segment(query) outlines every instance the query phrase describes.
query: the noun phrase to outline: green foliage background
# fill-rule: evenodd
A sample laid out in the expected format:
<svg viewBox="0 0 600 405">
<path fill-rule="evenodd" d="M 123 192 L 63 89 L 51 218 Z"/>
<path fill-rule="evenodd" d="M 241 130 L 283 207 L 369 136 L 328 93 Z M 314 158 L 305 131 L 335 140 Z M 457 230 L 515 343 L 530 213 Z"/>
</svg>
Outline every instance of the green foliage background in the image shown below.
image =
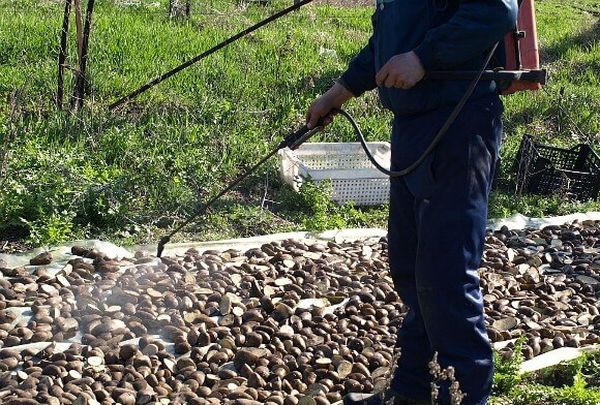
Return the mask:
<svg viewBox="0 0 600 405">
<path fill-rule="evenodd" d="M 367 7 L 337 7 L 321 3 L 313 4 L 257 32 L 165 82 L 113 114 L 107 113 L 107 105 L 122 95 L 234 33 L 289 4 L 281 0 L 272 1 L 268 6 L 221 0 L 194 2 L 191 21 L 169 20 L 166 2 L 105 0 L 97 1 L 90 44 L 89 74 L 91 95 L 81 116 L 54 110 L 53 101 L 56 84 L 56 60 L 63 5 L 55 0 L 0 0 L 0 172 L 0 239 L 18 235 L 35 244 L 56 243 L 75 238 L 101 237 L 127 243 L 150 241 L 239 172 L 253 163 L 284 135 L 301 124 L 308 104 L 328 87 L 369 37 L 371 10 Z M 600 4 L 595 0 L 568 2 L 545 0 L 537 3 L 539 26 L 544 65 L 550 69 L 551 81 L 544 92 L 518 94 L 506 98 L 506 139 L 502 154 L 501 183 L 510 185 L 513 178 L 511 165 L 523 133 L 534 133 L 544 142 L 567 147 L 586 140 L 598 145 L 600 100 Z M 386 207 L 360 210 L 350 205 L 338 207 L 326 199 L 327 186 L 308 186 L 297 195 L 279 182 L 275 158 L 181 237 L 199 239 L 245 236 L 287 230 L 358 226 L 386 226 Z M 509 190 L 494 193 L 489 216 L 498 217 L 518 213 L 540 216 L 600 208 L 599 202 L 577 203 L 560 198 L 516 197 Z M 348 108 L 371 140 L 388 140 L 390 114 L 380 108 L 374 92 L 351 102 Z M 340 119 L 318 141 L 353 141 L 353 133 Z M 69 48 L 69 63 L 74 63 L 75 48 Z M 71 46 L 75 43 L 73 32 L 69 33 Z"/>
</svg>

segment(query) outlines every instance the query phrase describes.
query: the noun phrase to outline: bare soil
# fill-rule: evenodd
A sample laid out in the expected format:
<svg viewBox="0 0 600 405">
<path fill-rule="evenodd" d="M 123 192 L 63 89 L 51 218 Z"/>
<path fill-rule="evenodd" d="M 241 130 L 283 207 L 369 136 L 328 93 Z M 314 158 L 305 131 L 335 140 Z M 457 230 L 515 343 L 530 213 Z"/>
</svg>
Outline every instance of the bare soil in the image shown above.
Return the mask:
<svg viewBox="0 0 600 405">
<path fill-rule="evenodd" d="M 26 230 L 25 232 L 22 228 L 14 227 L 7 227 L 0 231 L 0 253 L 9 254 L 13 253 L 22 252 L 29 250 L 34 246 L 23 241 L 28 237 Z"/>
</svg>

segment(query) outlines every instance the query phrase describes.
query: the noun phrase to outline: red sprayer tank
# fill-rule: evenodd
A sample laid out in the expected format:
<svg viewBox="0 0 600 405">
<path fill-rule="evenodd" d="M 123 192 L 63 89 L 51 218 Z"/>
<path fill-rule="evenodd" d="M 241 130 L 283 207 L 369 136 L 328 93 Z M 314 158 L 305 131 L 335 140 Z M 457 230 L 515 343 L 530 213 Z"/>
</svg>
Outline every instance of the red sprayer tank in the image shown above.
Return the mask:
<svg viewBox="0 0 600 405">
<path fill-rule="evenodd" d="M 512 32 L 507 33 L 504 40 L 505 56 L 506 59 L 504 68 L 507 70 L 540 70 L 539 52 L 534 5 L 534 0 L 524 0 L 520 3 L 516 29 Z M 513 80 L 508 87 L 502 90 L 500 94 L 511 94 L 518 91 L 527 90 L 538 90 L 542 88 L 542 83 L 529 81 L 517 80 Z"/>
<path fill-rule="evenodd" d="M 504 41 L 500 42 L 486 70 L 481 72 L 473 71 L 433 71 L 427 72 L 427 78 L 435 80 L 471 80 L 475 77 L 480 77 L 481 80 L 492 80 L 496 82 L 499 93 L 505 95 L 525 90 L 539 90 L 546 83 L 547 71 L 540 68 L 538 40 L 537 36 L 534 4 L 534 0 L 519 0 L 519 9 L 516 27 L 505 35 Z"/>
</svg>

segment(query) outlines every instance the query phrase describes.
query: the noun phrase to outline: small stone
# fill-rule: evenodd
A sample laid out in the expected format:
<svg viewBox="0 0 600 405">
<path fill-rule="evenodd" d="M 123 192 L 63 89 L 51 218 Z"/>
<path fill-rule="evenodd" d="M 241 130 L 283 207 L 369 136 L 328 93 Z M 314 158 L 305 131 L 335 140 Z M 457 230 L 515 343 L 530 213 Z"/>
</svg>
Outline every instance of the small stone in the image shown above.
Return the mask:
<svg viewBox="0 0 600 405">
<path fill-rule="evenodd" d="M 234 361 L 234 365 L 237 371 L 241 370 L 243 365 L 246 364 L 250 366 L 254 366 L 258 360 L 266 355 L 267 353 L 265 349 L 256 348 L 252 348 L 242 348 L 238 350 L 235 356 Z"/>
<path fill-rule="evenodd" d="M 129 344 L 121 346 L 119 353 L 120 358 L 124 360 L 127 360 L 134 356 L 137 352 L 137 347 L 131 344 Z"/>
</svg>

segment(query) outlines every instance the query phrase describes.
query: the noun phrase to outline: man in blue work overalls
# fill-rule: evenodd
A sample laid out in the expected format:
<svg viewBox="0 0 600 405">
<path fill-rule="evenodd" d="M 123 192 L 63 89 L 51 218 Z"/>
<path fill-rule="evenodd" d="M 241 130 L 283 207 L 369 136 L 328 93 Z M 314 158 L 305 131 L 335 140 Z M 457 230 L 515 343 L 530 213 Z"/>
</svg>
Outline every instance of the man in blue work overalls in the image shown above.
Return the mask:
<svg viewBox="0 0 600 405">
<path fill-rule="evenodd" d="M 388 392 L 365 398 L 346 396 L 345 403 L 383 403 L 383 396 L 394 397 L 396 404 L 429 404 L 431 392 L 428 364 L 436 351 L 441 367 L 453 366 L 462 392 L 467 394 L 461 404 L 485 404 L 491 389 L 493 370 L 492 352 L 485 328 L 482 299 L 477 271 L 482 253 L 486 226 L 488 196 L 501 140 L 503 108 L 493 81 L 479 82 L 470 99 L 436 148 L 415 171 L 404 177 L 391 179 L 388 240 L 390 272 L 401 299 L 410 309 L 399 332 L 397 344 L 401 349 L 399 363 Z M 382 105 L 394 113 L 392 133 L 392 170 L 400 170 L 412 164 L 425 150 L 466 91 L 470 82 L 423 80 L 426 71 L 447 70 L 478 71 L 493 45 L 514 27 L 518 8 L 516 0 L 378 0 L 373 18 L 373 33 L 367 46 L 351 61 L 347 70 L 328 91 L 313 102 L 307 114 L 307 124 L 313 128 L 321 118 L 327 125 L 333 118 L 332 109 L 341 107 L 345 101 L 378 87 Z M 441 385 L 439 400 L 443 405 L 451 402 L 447 386 Z"/>
</svg>

